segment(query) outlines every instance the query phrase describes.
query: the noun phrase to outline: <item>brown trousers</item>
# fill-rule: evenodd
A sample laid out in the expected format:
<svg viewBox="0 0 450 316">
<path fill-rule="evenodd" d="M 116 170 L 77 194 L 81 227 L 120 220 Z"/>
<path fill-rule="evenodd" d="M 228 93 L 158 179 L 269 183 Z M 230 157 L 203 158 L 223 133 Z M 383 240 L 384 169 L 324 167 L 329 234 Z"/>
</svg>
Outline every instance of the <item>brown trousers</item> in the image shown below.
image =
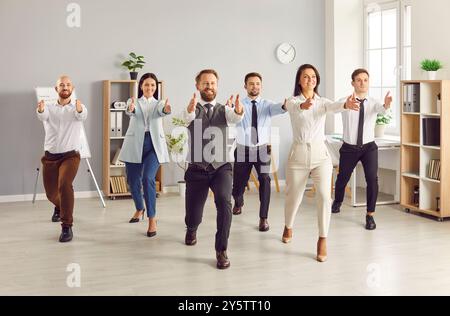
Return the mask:
<svg viewBox="0 0 450 316">
<path fill-rule="evenodd" d="M 63 227 L 71 227 L 73 223 L 74 195 L 73 186 L 73 182 L 77 173 L 80 161 L 80 154 L 75 151 L 59 154 L 52 154 L 46 151 L 44 156 L 41 160 L 43 167 L 43 182 L 47 197 L 55 206 L 60 212 L 61 221 Z"/>
</svg>

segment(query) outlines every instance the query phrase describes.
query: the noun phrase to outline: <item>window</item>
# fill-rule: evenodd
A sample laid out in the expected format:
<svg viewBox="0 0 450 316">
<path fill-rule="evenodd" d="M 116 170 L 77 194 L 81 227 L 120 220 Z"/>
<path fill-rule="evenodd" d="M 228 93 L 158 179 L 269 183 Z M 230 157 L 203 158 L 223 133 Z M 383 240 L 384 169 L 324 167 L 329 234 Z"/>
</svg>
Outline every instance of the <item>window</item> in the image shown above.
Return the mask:
<svg viewBox="0 0 450 316">
<path fill-rule="evenodd" d="M 384 2 L 376 1 L 367 1 L 365 8 L 365 23 L 366 27 L 365 54 L 365 64 L 371 75 L 369 95 L 382 101 L 389 90 L 393 97 L 394 106 L 392 112 L 393 119 L 387 129 L 389 133 L 399 135 L 400 131 L 400 97 L 398 92 L 400 91 L 400 80 L 411 79 L 411 6 L 405 1 Z"/>
</svg>

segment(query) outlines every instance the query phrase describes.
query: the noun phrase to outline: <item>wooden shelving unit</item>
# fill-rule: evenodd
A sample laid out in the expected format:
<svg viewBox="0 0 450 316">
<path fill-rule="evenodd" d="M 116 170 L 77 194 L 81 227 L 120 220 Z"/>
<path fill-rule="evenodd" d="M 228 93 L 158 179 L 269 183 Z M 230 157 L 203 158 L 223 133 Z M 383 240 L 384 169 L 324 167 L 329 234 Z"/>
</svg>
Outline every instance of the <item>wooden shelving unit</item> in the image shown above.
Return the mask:
<svg viewBox="0 0 450 316">
<path fill-rule="evenodd" d="M 436 81 L 402 81 L 401 86 L 402 111 L 401 118 L 401 204 L 406 210 L 433 216 L 441 221 L 445 218 L 450 217 L 450 103 L 450 80 Z M 423 132 L 423 118 L 440 118 L 440 146 L 430 146 L 424 145 Z M 403 106 L 407 92 L 407 86 L 414 84 L 420 86 L 420 110 L 415 112 L 407 112 Z M 439 159 L 441 164 L 440 180 L 432 179 L 426 176 L 431 159 Z M 418 198 L 414 204 L 414 191 L 419 192 Z M 440 95 L 440 109 L 437 100 L 437 95 Z"/>
<path fill-rule="evenodd" d="M 103 83 L 103 177 L 102 186 L 104 195 L 110 198 L 131 196 L 130 192 L 122 193 L 113 193 L 111 185 L 111 177 L 126 177 L 125 166 L 113 165 L 112 160 L 116 153 L 121 147 L 125 138 L 124 136 L 129 125 L 129 117 L 123 112 L 126 110 L 114 109 L 111 104 L 116 101 L 125 102 L 131 97 L 137 98 L 137 88 L 138 82 L 135 80 L 104 80 Z M 111 136 L 111 112 L 122 112 L 122 136 Z M 162 192 L 162 167 L 160 167 L 157 173 L 156 180 L 156 188 L 158 192 Z M 158 82 L 160 98 L 164 97 L 164 86 L 162 81 Z"/>
</svg>

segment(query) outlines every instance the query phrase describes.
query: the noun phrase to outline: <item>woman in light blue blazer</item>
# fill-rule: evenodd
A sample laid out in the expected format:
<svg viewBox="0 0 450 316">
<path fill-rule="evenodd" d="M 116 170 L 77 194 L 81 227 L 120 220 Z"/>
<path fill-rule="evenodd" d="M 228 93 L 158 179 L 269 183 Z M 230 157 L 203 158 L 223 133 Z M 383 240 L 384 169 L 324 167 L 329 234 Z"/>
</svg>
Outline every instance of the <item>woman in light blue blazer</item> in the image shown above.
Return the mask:
<svg viewBox="0 0 450 316">
<path fill-rule="evenodd" d="M 130 122 L 120 154 L 119 159 L 126 164 L 127 181 L 136 207 L 136 212 L 129 222 L 132 223 L 139 222 L 139 217 L 144 213 L 144 200 L 149 221 L 147 232 L 147 237 L 152 237 L 156 235 L 156 190 L 155 177 L 160 164 L 169 162 L 169 156 L 162 123 L 163 117 L 171 113 L 171 107 L 168 100 L 157 101 L 158 93 L 158 81 L 156 76 L 152 73 L 146 73 L 141 77 L 138 87 L 138 99 L 136 103 L 133 97 L 128 102 L 128 107 L 125 113 L 130 116 Z M 144 199 L 142 196 L 142 187 L 144 194 Z"/>
</svg>

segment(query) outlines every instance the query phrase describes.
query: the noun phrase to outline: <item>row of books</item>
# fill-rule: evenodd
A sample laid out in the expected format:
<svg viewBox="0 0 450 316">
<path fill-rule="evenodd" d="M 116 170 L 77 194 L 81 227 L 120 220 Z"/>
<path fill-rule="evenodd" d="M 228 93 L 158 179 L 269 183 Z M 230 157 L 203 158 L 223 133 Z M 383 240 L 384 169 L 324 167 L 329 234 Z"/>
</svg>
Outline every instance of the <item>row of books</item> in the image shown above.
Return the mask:
<svg viewBox="0 0 450 316">
<path fill-rule="evenodd" d="M 406 84 L 403 93 L 404 93 L 403 102 L 403 111 L 406 112 L 414 112 L 419 113 L 420 111 L 420 84 Z"/>
<path fill-rule="evenodd" d="M 113 194 L 120 193 L 129 193 L 128 188 L 125 176 L 111 176 L 110 179 L 111 190 Z"/>
<path fill-rule="evenodd" d="M 440 172 L 440 160 L 438 159 L 431 159 L 428 165 L 427 174 L 427 176 L 428 178 L 436 180 L 440 180 L 441 177 Z"/>
</svg>

